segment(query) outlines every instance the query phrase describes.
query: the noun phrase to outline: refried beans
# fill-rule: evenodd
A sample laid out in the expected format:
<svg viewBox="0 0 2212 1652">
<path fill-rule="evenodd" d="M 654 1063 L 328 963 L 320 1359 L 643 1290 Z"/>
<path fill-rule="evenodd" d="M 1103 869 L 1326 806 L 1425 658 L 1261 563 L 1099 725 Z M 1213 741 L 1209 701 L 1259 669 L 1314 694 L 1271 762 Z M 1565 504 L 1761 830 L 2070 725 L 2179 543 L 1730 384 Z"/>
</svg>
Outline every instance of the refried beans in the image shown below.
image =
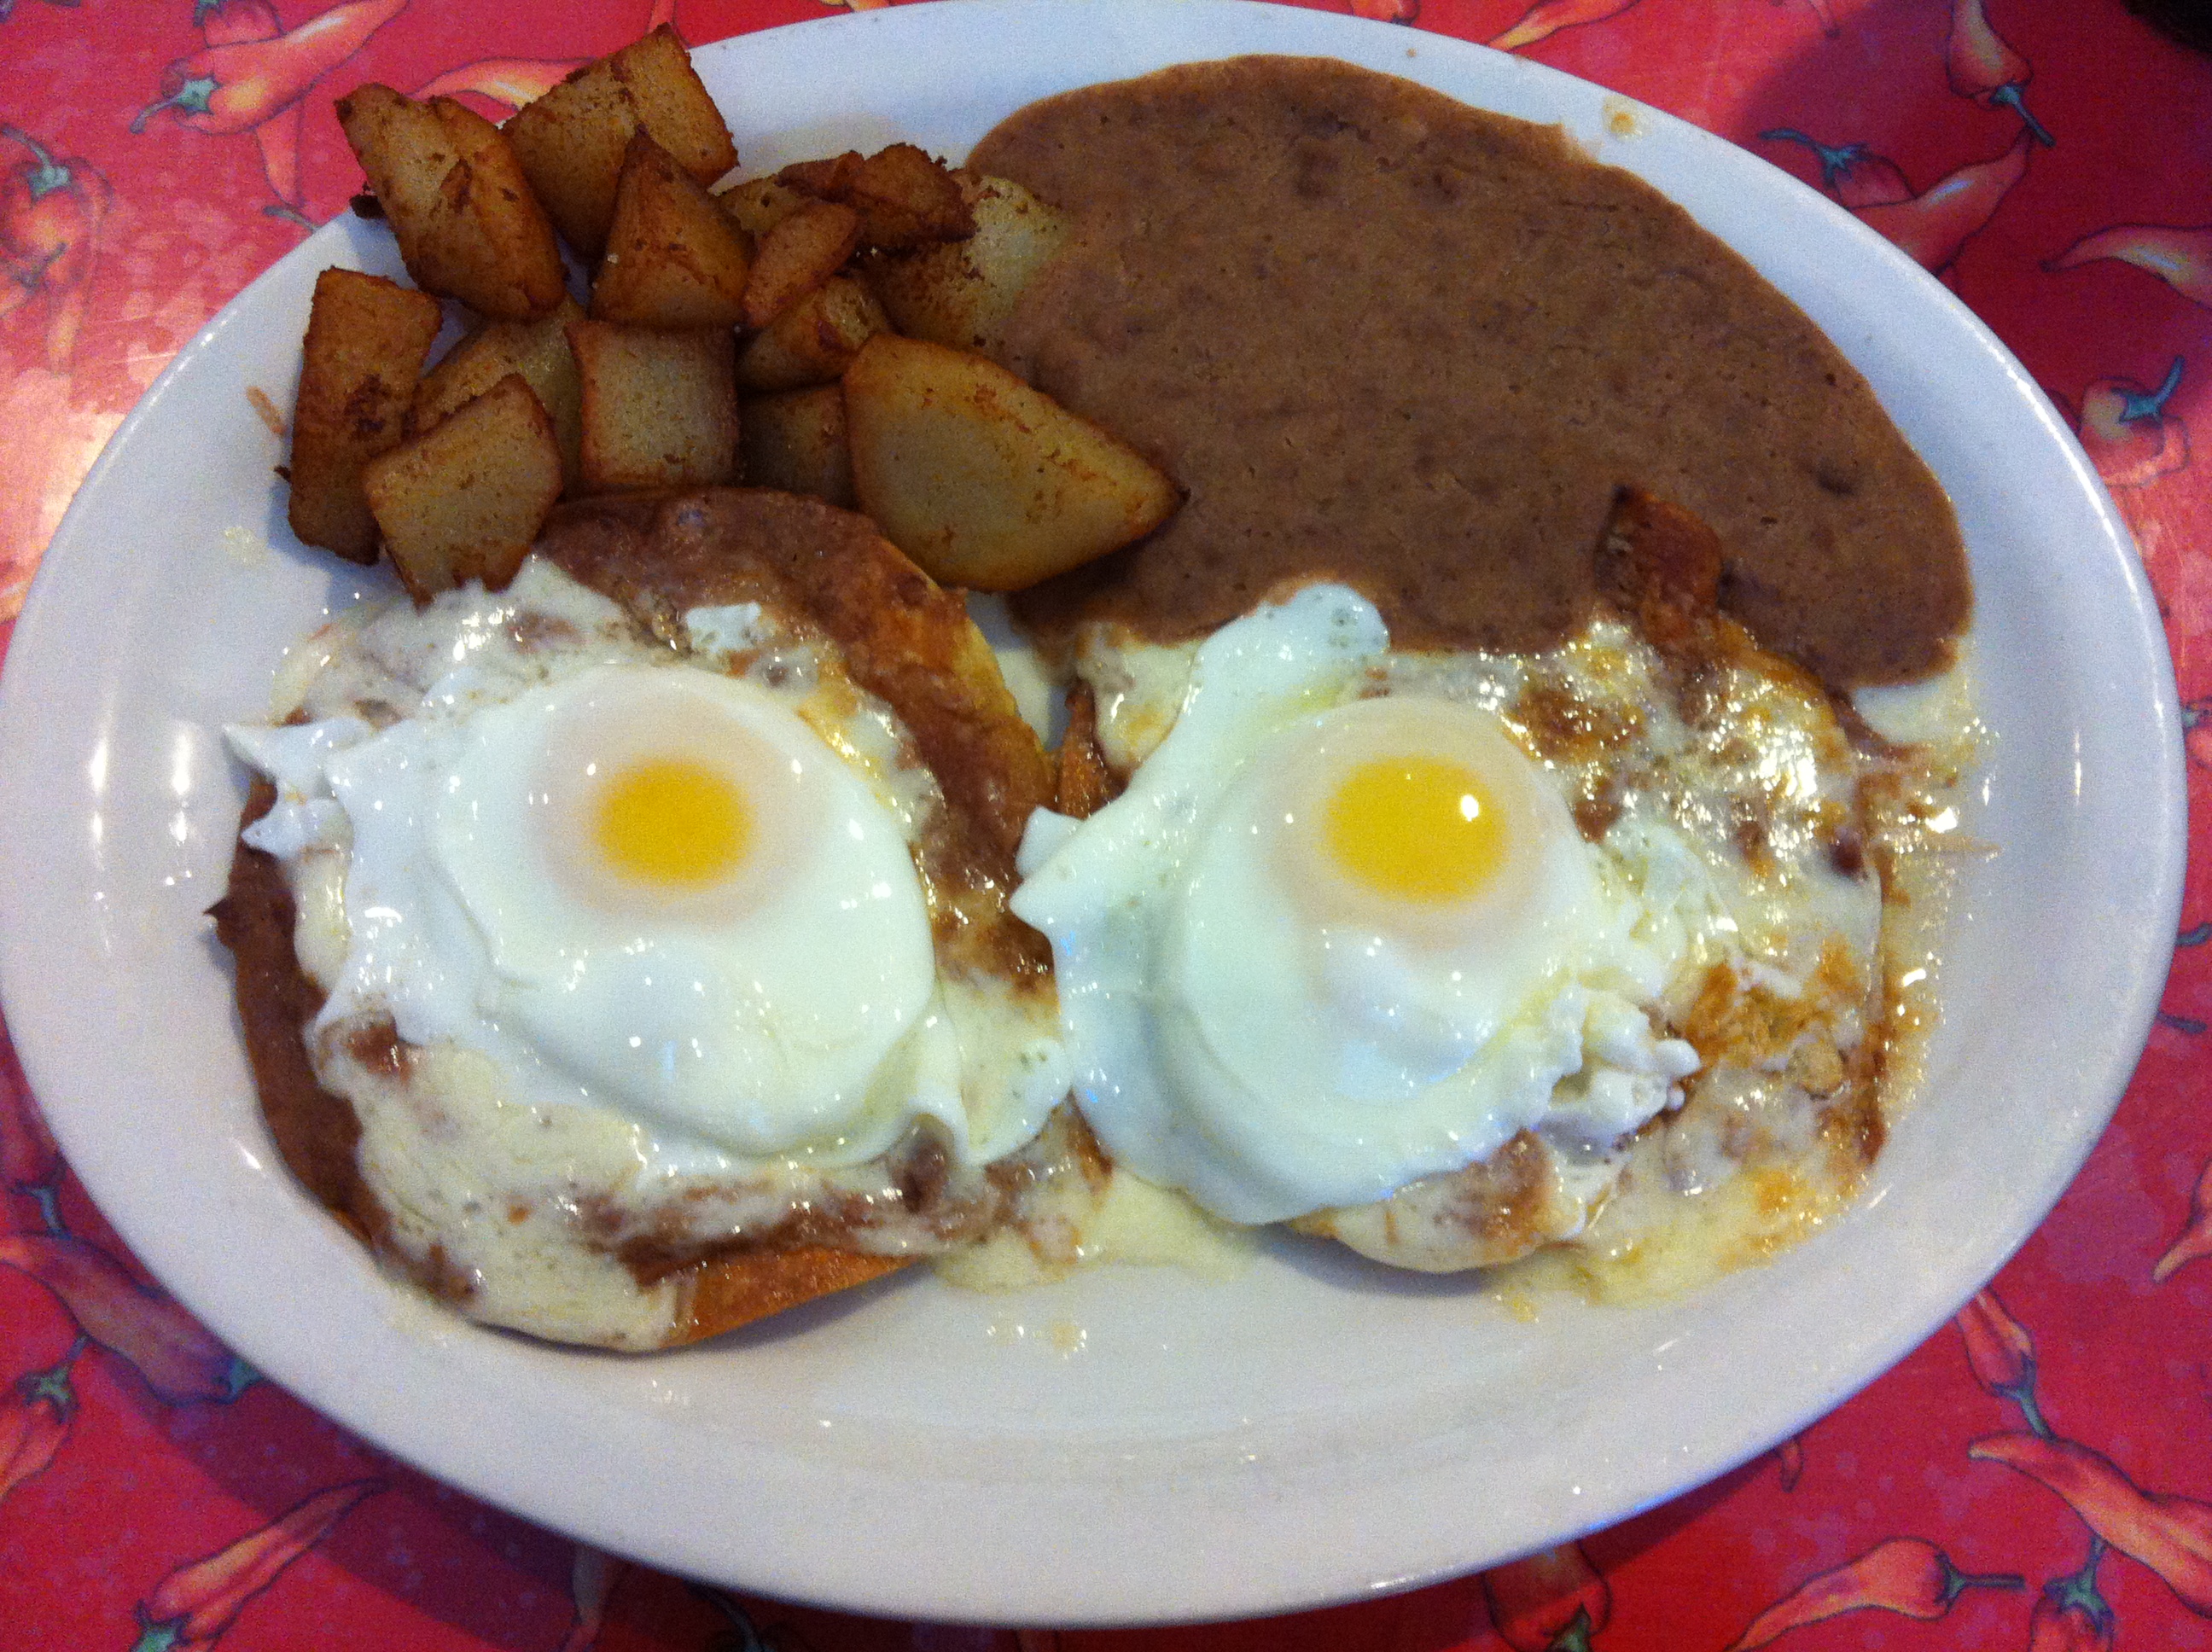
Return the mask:
<svg viewBox="0 0 2212 1652">
<path fill-rule="evenodd" d="M 1133 445 L 1188 490 L 1183 508 L 1151 538 L 1019 598 L 1022 617 L 1048 637 L 1087 617 L 1118 618 L 1157 641 L 1200 635 L 1250 608 L 1279 580 L 1321 574 L 1356 585 L 1377 603 L 1401 647 L 1538 649 L 1563 641 L 1595 601 L 1594 555 L 1618 489 L 1637 486 L 1708 520 L 1727 549 L 1721 601 L 1769 647 L 1794 655 L 1837 688 L 1911 680 L 1945 668 L 1972 608 L 1965 555 L 1950 503 L 1859 376 L 1809 319 L 1679 208 L 1630 173 L 1592 162 L 1559 131 L 1474 111 L 1412 83 L 1326 60 L 1254 58 L 1172 69 L 1034 103 L 997 126 L 970 157 L 976 170 L 1011 178 L 1077 216 L 1075 234 L 1024 295 L 1006 336 L 1006 365 Z"/>
</svg>

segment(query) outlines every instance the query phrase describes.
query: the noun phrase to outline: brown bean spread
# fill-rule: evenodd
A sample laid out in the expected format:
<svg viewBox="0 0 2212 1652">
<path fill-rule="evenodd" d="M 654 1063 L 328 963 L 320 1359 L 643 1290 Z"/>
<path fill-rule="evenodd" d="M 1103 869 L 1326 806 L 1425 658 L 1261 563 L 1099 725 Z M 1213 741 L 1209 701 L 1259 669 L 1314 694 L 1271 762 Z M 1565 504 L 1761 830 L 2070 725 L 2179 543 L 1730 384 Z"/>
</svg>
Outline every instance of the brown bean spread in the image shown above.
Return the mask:
<svg viewBox="0 0 2212 1652">
<path fill-rule="evenodd" d="M 1675 501 L 1713 525 L 1727 550 L 1721 601 L 1768 647 L 1796 656 L 1837 687 L 1913 679 L 1943 668 L 1972 605 L 1963 549 L 1949 502 L 1858 375 L 1809 319 L 1685 213 L 1630 173 L 1590 162 L 1561 131 L 1474 111 L 1413 84 L 1326 60 L 1258 58 L 1181 67 L 1032 104 L 988 134 L 970 161 L 1078 215 L 1076 234 L 1024 294 L 1007 334 L 1006 365 L 1144 452 L 1188 490 L 1184 508 L 1151 539 L 1024 595 L 1023 616 L 1048 635 L 1086 616 L 1117 617 L 1161 640 L 1199 635 L 1243 611 L 1281 579 L 1322 573 L 1358 586 L 1379 604 L 1401 646 L 1535 649 L 1563 640 L 1595 599 L 1593 558 L 1617 489 L 1631 485 Z"/>
</svg>

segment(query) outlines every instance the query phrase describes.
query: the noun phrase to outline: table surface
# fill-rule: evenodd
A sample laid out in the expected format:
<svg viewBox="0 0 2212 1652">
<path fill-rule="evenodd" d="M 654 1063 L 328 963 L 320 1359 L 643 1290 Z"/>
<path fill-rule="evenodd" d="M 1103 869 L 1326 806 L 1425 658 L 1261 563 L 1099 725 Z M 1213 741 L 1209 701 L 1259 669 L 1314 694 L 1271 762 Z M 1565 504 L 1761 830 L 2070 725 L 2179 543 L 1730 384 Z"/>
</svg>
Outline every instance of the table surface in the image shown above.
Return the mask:
<svg viewBox="0 0 2212 1652">
<path fill-rule="evenodd" d="M 383 1455 L 227 1357 L 137 1266 L 58 1159 L 5 1044 L 0 1047 L 0 1642 L 59 1652 L 117 1648 L 699 1649 L 1657 1649 L 2023 1648 L 2212 1647 L 2212 920 L 2205 778 L 2212 756 L 2212 455 L 2191 461 L 2190 426 L 2212 399 L 2212 67 L 2109 0 L 1337 0 L 1365 16 L 1517 51 L 1699 123 L 1821 187 L 1913 252 L 1998 332 L 2075 427 L 2134 531 L 2166 619 L 2190 732 L 2192 850 L 2188 896 L 2161 1016 L 2114 1123 L 2052 1216 L 1967 1310 L 1866 1391 L 1773 1453 L 1668 1504 L 1551 1553 L 1420 1592 L 1267 1622 L 1136 1631 L 989 1631 L 871 1620 L 713 1591 L 600 1554 L 470 1499 Z M 843 0 L 0 0 L 0 651 L 46 539 L 105 439 L 179 348 L 255 275 L 343 207 L 361 179 L 330 112 L 332 98 L 362 80 L 460 91 L 490 115 L 668 15 L 694 44 L 819 15 Z"/>
</svg>

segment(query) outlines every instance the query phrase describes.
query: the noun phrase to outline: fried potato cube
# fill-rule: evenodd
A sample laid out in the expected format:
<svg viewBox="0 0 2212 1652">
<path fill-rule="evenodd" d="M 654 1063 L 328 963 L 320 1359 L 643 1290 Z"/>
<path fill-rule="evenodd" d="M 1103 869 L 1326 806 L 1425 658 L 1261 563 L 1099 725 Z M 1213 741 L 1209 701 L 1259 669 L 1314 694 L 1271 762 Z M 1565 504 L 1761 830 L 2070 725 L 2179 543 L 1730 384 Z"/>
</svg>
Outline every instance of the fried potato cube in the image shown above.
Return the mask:
<svg viewBox="0 0 2212 1652">
<path fill-rule="evenodd" d="M 489 321 L 463 339 L 416 386 L 405 434 L 419 436 L 510 374 L 520 374 L 550 418 L 561 452 L 564 491 L 574 492 L 578 486 L 581 420 L 581 389 L 574 360 L 568 342 L 566 325 L 583 313 L 567 296 L 550 316 L 532 323 Z"/>
<path fill-rule="evenodd" d="M 618 185 L 614 219 L 592 292 L 591 315 L 597 319 L 673 330 L 734 326 L 740 317 L 751 259 L 746 238 L 697 180 L 678 167 L 648 134 L 641 131 L 631 138 Z"/>
<path fill-rule="evenodd" d="M 726 327 L 676 333 L 587 320 L 571 322 L 568 332 L 582 385 L 581 487 L 586 495 L 665 486 L 721 484 L 736 477 L 738 422 L 734 375 L 734 338 Z"/>
<path fill-rule="evenodd" d="M 842 391 L 833 383 L 750 398 L 741 403 L 740 424 L 743 475 L 748 485 L 814 496 L 847 509 L 855 507 Z"/>
<path fill-rule="evenodd" d="M 830 383 L 838 379 L 870 337 L 890 327 L 884 308 L 869 288 L 852 276 L 834 276 L 786 308 L 738 353 L 737 372 L 740 390 L 767 392 Z"/>
<path fill-rule="evenodd" d="M 558 499 L 562 485 L 561 456 L 552 422 L 521 374 L 512 373 L 425 433 L 374 460 L 364 471 L 364 487 L 392 561 L 404 587 L 418 604 L 472 579 L 496 590 L 509 582 Z"/>
<path fill-rule="evenodd" d="M 863 245 L 893 250 L 963 238 L 972 232 L 975 224 L 960 186 L 946 167 L 915 145 L 898 143 L 865 158 L 853 151 L 828 160 L 794 163 L 777 174 L 778 181 L 799 192 L 850 205 L 863 215 Z"/>
<path fill-rule="evenodd" d="M 855 172 L 844 199 L 863 214 L 863 243 L 879 249 L 893 250 L 963 239 L 973 233 L 976 224 L 962 188 L 946 167 L 915 145 L 898 143 L 867 157 Z"/>
<path fill-rule="evenodd" d="M 845 264 L 860 244 L 861 217 L 851 208 L 833 203 L 811 202 L 781 221 L 761 240 L 744 295 L 743 325 L 749 328 L 764 328 L 787 307 L 823 284 Z"/>
<path fill-rule="evenodd" d="M 903 252 L 872 254 L 863 267 L 866 278 L 882 301 L 896 330 L 908 336 L 996 356 L 1016 303 L 1035 273 L 1064 244 L 1072 220 L 1014 182 L 963 170 L 955 173 L 976 227 L 969 238 Z"/>
<path fill-rule="evenodd" d="M 793 191 L 820 200 L 841 201 L 865 159 L 857 150 L 848 150 L 836 156 L 792 163 L 776 173 L 776 181 Z"/>
<path fill-rule="evenodd" d="M 331 268 L 317 276 L 305 341 L 290 449 L 289 521 L 298 538 L 366 565 L 377 561 L 378 530 L 362 481 L 364 466 L 404 439 L 404 422 L 419 373 L 441 325 L 441 307 L 434 298 L 380 277 Z"/>
<path fill-rule="evenodd" d="M 386 87 L 373 83 L 360 87 L 336 104 L 341 125 L 392 227 L 410 274 L 424 291 L 459 300 L 487 316 L 524 320 L 550 313 L 566 293 L 566 276 L 550 221 L 530 187 L 513 148 L 500 129 L 451 98 L 437 98 L 421 105 Z"/>
<path fill-rule="evenodd" d="M 854 488 L 862 509 L 903 552 L 942 583 L 981 590 L 1018 590 L 1109 552 L 1152 531 L 1175 510 L 1180 497 L 1172 482 L 1127 446 L 983 357 L 884 331 L 868 340 L 842 379 Z"/>
<path fill-rule="evenodd" d="M 714 195 L 718 206 L 738 228 L 757 240 L 815 197 L 787 187 L 771 176 L 742 181 Z"/>
<path fill-rule="evenodd" d="M 665 25 L 610 56 L 592 63 L 517 112 L 505 127 L 525 172 L 563 239 L 587 262 L 601 257 L 614 216 L 620 174 L 630 137 L 641 127 L 688 173 L 702 185 L 713 183 L 736 165 L 736 150 L 728 129 L 672 28 Z"/>
</svg>

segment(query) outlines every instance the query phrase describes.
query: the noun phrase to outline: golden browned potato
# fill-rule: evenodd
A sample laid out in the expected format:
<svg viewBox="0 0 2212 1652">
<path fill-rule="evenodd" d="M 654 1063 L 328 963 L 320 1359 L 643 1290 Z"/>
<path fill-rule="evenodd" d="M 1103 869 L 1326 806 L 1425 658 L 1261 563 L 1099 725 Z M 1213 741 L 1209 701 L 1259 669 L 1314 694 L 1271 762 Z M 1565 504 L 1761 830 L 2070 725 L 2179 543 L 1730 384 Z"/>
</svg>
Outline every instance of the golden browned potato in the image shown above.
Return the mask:
<svg viewBox="0 0 2212 1652">
<path fill-rule="evenodd" d="M 641 131 L 631 138 L 618 185 L 614 218 L 592 288 L 591 314 L 596 319 L 675 330 L 734 325 L 740 317 L 751 258 L 747 239 L 696 179 L 679 167 L 648 134 Z"/>
<path fill-rule="evenodd" d="M 743 324 L 749 328 L 766 327 L 785 308 L 823 284 L 846 264 L 860 244 L 860 216 L 848 206 L 813 201 L 781 221 L 761 240 L 744 295 Z"/>
<path fill-rule="evenodd" d="M 865 158 L 852 151 L 825 161 L 795 163 L 779 173 L 777 180 L 796 191 L 853 206 L 863 216 L 863 244 L 875 248 L 898 249 L 963 238 L 974 231 L 975 222 L 962 189 L 948 168 L 914 144 L 898 143 Z"/>
<path fill-rule="evenodd" d="M 720 208 L 738 228 L 757 240 L 814 197 L 787 187 L 771 176 L 742 181 L 718 192 L 714 197 Z"/>
<path fill-rule="evenodd" d="M 776 180 L 790 189 L 816 199 L 841 200 L 865 158 L 857 150 L 848 150 L 836 156 L 797 162 L 786 166 L 776 175 Z"/>
<path fill-rule="evenodd" d="M 438 301 L 380 277 L 332 268 L 317 277 L 305 342 L 289 464 L 290 526 L 300 538 L 363 565 L 377 559 L 377 529 L 361 479 L 367 463 L 399 444 L 417 376 L 442 322 Z"/>
<path fill-rule="evenodd" d="M 396 236 L 410 275 L 424 291 L 459 300 L 487 316 L 524 320 L 550 313 L 566 293 L 566 277 L 550 222 L 527 183 L 514 153 L 501 130 L 453 100 L 440 97 L 421 105 L 384 86 L 370 82 L 337 100 L 338 118 Z"/>
<path fill-rule="evenodd" d="M 568 333 L 582 385 L 581 490 L 588 495 L 664 486 L 729 483 L 736 476 L 738 423 L 734 375 L 734 337 L 726 327 L 676 333 L 587 320 L 571 322 Z"/>
<path fill-rule="evenodd" d="M 748 485 L 814 496 L 847 509 L 855 508 L 842 391 L 834 383 L 747 399 L 740 404 L 742 472 Z"/>
<path fill-rule="evenodd" d="M 975 219 L 975 233 L 964 240 L 927 246 L 904 252 L 871 254 L 863 266 L 866 277 L 881 301 L 895 329 L 906 335 L 995 356 L 1016 303 L 1035 272 L 1061 246 L 1071 226 L 1069 218 L 1016 183 L 963 170 L 954 173 Z"/>
<path fill-rule="evenodd" d="M 945 165 L 915 145 L 898 143 L 867 157 L 855 172 L 843 199 L 863 213 L 865 245 L 890 250 L 959 240 L 973 233 L 975 222 L 962 189 Z"/>
<path fill-rule="evenodd" d="M 884 308 L 866 286 L 852 276 L 834 276 L 786 308 L 742 349 L 738 358 L 738 381 L 742 391 L 769 392 L 830 384 L 838 379 L 868 337 L 890 327 Z"/>
<path fill-rule="evenodd" d="M 854 488 L 862 509 L 895 544 L 943 584 L 995 592 L 1021 589 L 1129 543 L 1156 528 L 1180 503 L 1175 484 L 1127 446 L 985 358 L 884 331 L 867 341 L 842 380 Z"/>
<path fill-rule="evenodd" d="M 504 127 L 530 180 L 562 237 L 587 262 L 602 255 L 614 214 L 618 179 L 630 137 L 642 126 L 685 172 L 703 185 L 714 182 L 736 165 L 736 150 L 726 125 L 672 28 L 664 26 L 619 51 L 579 70 L 561 84 L 520 108 Z"/>
<path fill-rule="evenodd" d="M 410 437 L 425 434 L 460 406 L 484 392 L 511 372 L 522 375 L 550 418 L 562 453 L 564 490 L 573 491 L 577 484 L 580 427 L 580 386 L 566 333 L 567 323 L 583 313 L 565 295 L 560 307 L 545 319 L 526 323 L 496 321 L 484 324 L 457 344 L 416 386 L 405 433 Z"/>
<path fill-rule="evenodd" d="M 521 374 L 512 373 L 425 433 L 374 460 L 364 471 L 364 486 L 392 562 L 405 588 L 418 604 L 471 579 L 495 590 L 510 580 L 558 499 L 562 485 L 561 456 L 551 421 Z"/>
</svg>

